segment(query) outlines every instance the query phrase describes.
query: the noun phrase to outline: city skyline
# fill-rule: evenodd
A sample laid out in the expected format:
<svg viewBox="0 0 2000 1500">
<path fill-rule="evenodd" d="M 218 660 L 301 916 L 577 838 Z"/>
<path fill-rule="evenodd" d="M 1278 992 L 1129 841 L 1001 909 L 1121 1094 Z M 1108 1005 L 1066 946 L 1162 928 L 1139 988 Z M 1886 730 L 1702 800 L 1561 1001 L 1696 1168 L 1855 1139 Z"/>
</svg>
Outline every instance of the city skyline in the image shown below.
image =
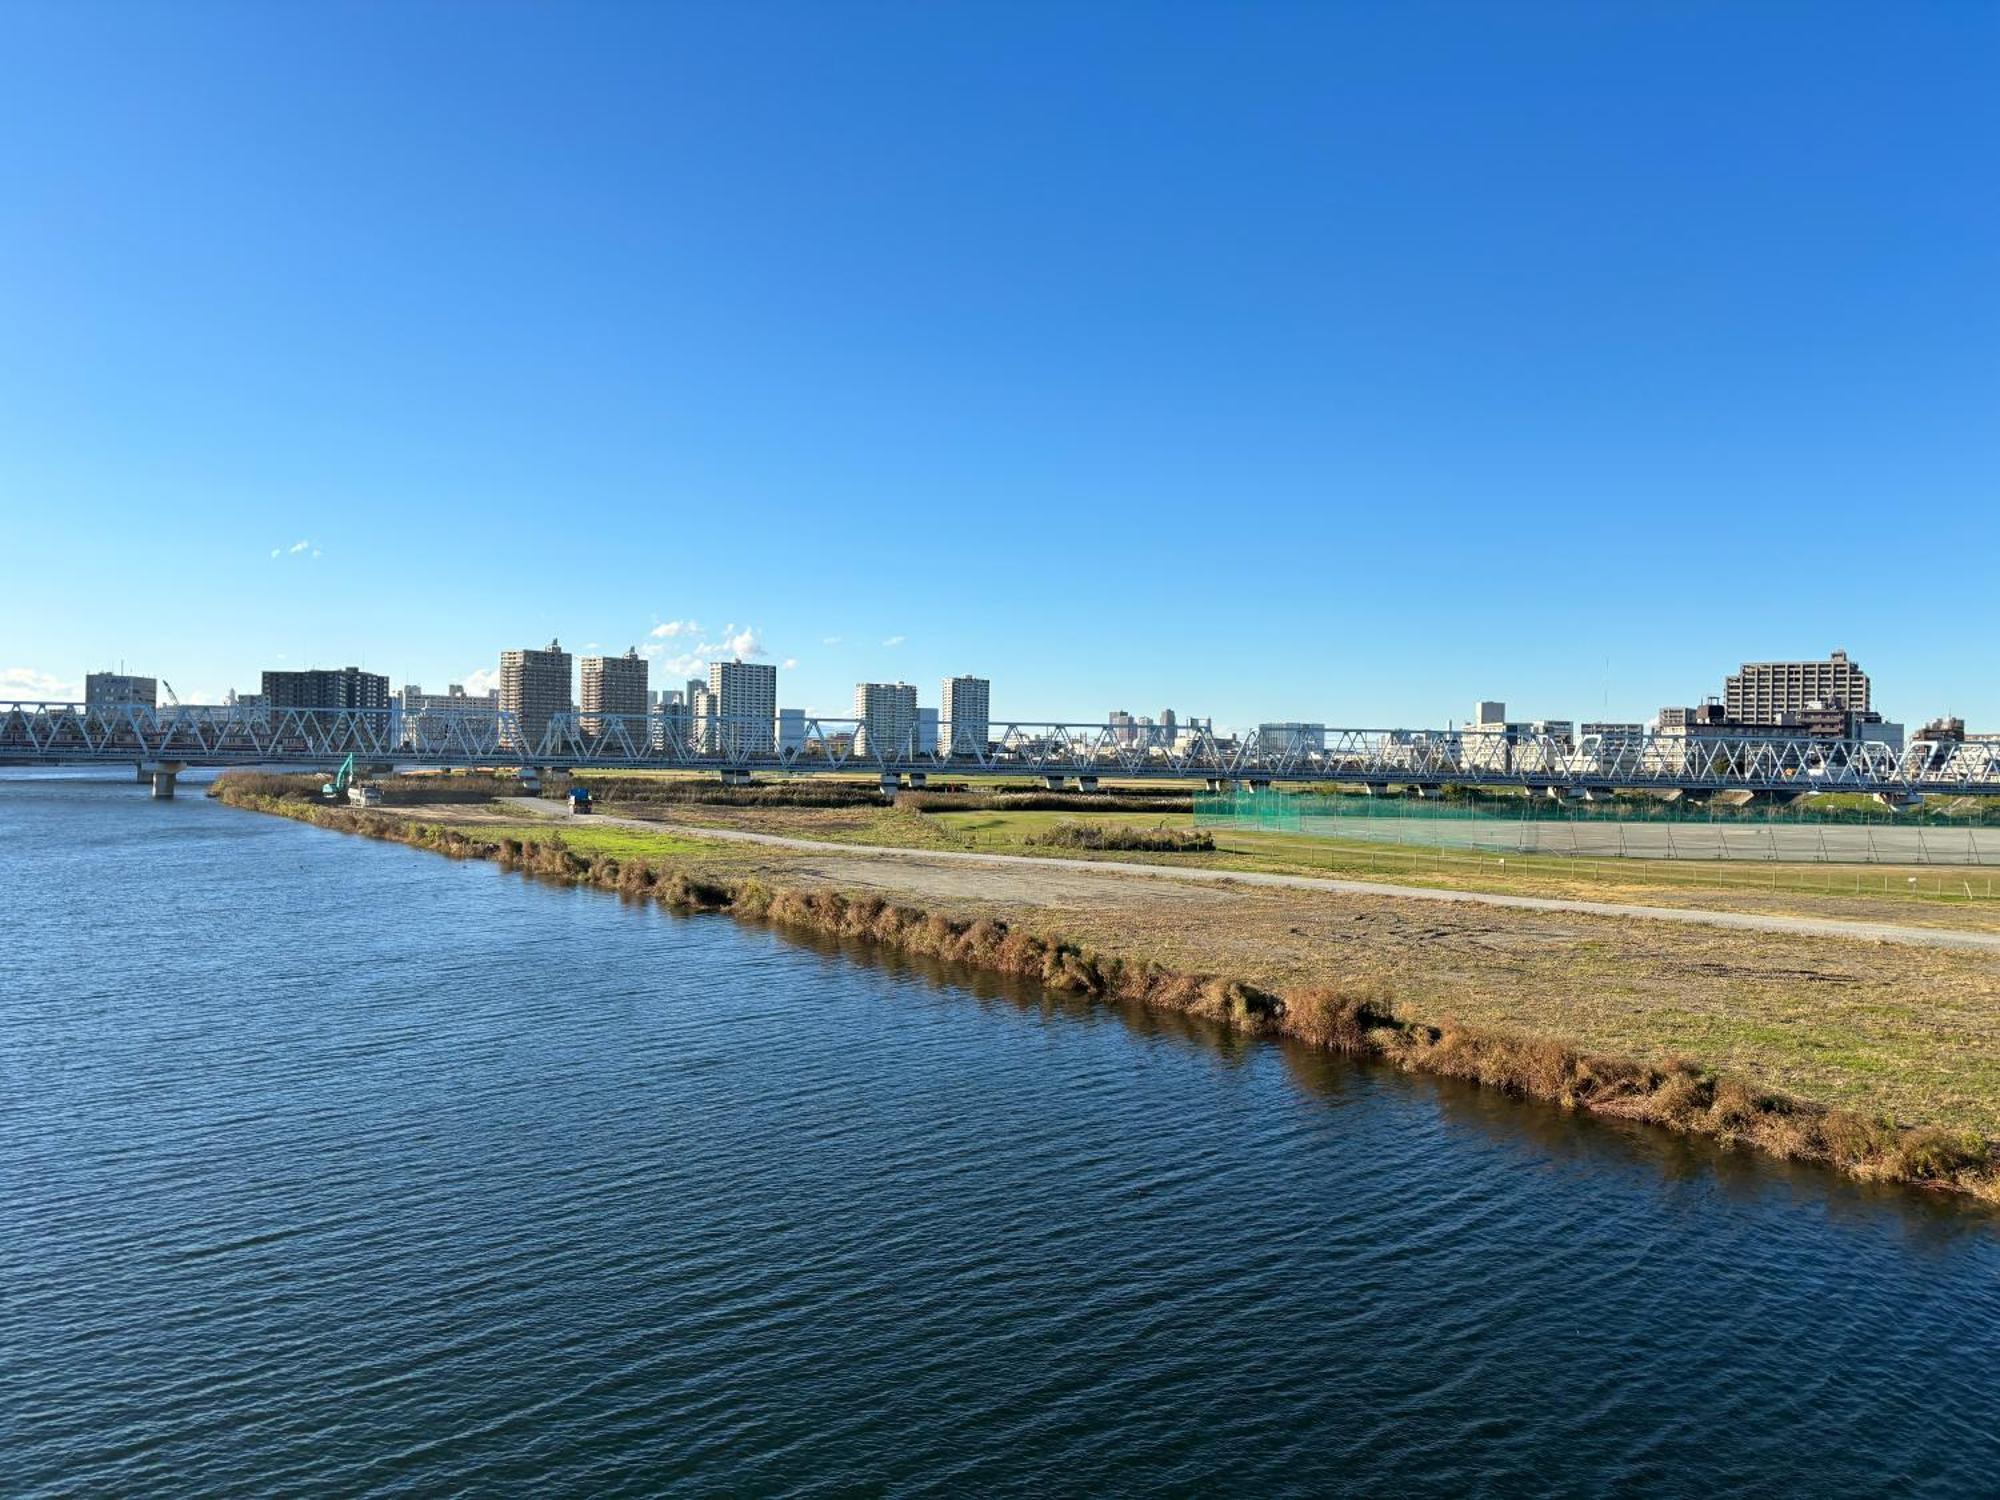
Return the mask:
<svg viewBox="0 0 2000 1500">
<path fill-rule="evenodd" d="M 981 671 L 1050 715 L 1169 703 L 1247 724 L 1275 714 L 1391 724 L 1439 721 L 1492 694 L 1533 715 L 1642 719 L 1740 660 L 1852 652 L 1893 688 L 1892 715 L 2000 724 L 2000 690 L 1979 618 L 1994 576 L 1981 536 L 2000 477 L 1995 410 L 2000 208 L 1981 188 L 2000 125 L 1989 74 L 2000 13 L 1919 8 L 1885 29 L 1860 10 L 1824 7 L 1802 52 L 1793 17 L 1602 11 L 1411 7 L 1153 16 L 1142 47 L 1113 13 L 1051 13 L 1020 29 L 1003 12 L 787 13 L 785 25 L 713 11 L 603 13 L 587 41 L 532 9 L 463 19 L 425 6 L 351 16 L 77 6 L 11 10 L 4 31 L 18 65 L 0 113 L 12 191 L 0 206 L 0 502 L 9 567 L 0 619 L 0 695 L 73 697 L 89 669 L 163 673 L 189 701 L 252 685 L 261 670 L 359 664 L 399 681 L 486 683 L 500 645 L 560 637 L 582 651 L 648 647 L 669 681 L 735 652 L 777 666 L 785 701 L 834 711 L 860 682 Z"/>
<path fill-rule="evenodd" d="M 449 698 L 425 692 L 410 678 L 393 694 L 389 677 L 355 667 L 264 671 L 256 696 L 229 691 L 217 703 L 272 707 L 385 707 L 398 702 L 410 714 L 486 703 L 520 719 L 533 739 L 557 714 L 579 719 L 587 730 L 607 717 L 639 717 L 684 716 L 690 733 L 708 716 L 742 722 L 746 686 L 762 709 L 748 717 L 854 723 L 897 741 L 917 734 L 933 747 L 941 729 L 950 744 L 955 720 L 985 728 L 991 716 L 991 679 L 972 673 L 941 678 L 934 703 L 926 703 L 914 683 L 856 680 L 847 709 L 783 701 L 776 666 L 734 655 L 706 660 L 706 677 L 682 678 L 682 688 L 653 685 L 650 659 L 635 646 L 620 653 L 602 652 L 595 642 L 574 654 L 552 638 L 545 648 L 508 648 L 492 681 L 449 682 Z M 1577 733 L 1615 738 L 1655 729 L 1682 732 L 1704 723 L 1717 730 L 1794 727 L 1834 738 L 1864 739 L 1882 735 L 1899 748 L 1906 728 L 1955 725 L 1954 733 L 1991 738 L 1991 732 L 1948 711 L 1903 721 L 1873 710 L 1874 680 L 1849 652 L 1836 646 L 1822 659 L 1744 660 L 1715 693 L 1702 688 L 1678 695 L 1647 716 L 1621 719 L 1566 713 L 1509 716 L 1507 701 L 1483 698 L 1473 703 L 1464 727 L 1573 741 Z M 1100 723 L 1124 739 L 1174 738 L 1176 726 L 1216 728 L 1216 718 L 1167 705 L 1154 713 L 1112 707 L 1097 714 L 1051 714 L 1033 710 L 999 715 L 1000 722 Z M 77 701 L 103 705 L 208 702 L 178 698 L 167 678 L 124 673 L 88 673 L 86 692 Z M 1430 720 L 1372 723 L 1338 717 L 1258 721 L 1259 735 L 1316 736 L 1325 729 L 1428 730 L 1459 728 L 1456 713 Z M 1232 735 L 1254 727 L 1223 720 L 1221 730 Z M 303 688 L 310 681 L 326 687 L 321 703 Z M 667 663 L 670 669 L 703 664 L 690 656 Z M 294 684 L 277 694 L 272 685 L 282 678 Z"/>
</svg>

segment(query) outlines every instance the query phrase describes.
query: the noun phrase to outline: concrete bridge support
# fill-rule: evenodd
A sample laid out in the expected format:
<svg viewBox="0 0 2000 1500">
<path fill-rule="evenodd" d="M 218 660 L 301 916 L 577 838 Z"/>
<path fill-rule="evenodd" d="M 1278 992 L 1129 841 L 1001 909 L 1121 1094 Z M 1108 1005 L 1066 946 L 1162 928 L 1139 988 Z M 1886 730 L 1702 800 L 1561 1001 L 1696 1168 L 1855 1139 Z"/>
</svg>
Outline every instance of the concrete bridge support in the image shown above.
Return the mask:
<svg viewBox="0 0 2000 1500">
<path fill-rule="evenodd" d="M 900 789 L 900 781 L 897 773 L 890 771 L 880 772 L 879 783 L 881 794 L 885 797 L 893 799 Z"/>
<path fill-rule="evenodd" d="M 923 790 L 927 785 L 927 773 L 922 771 L 913 771 L 907 774 L 907 785 L 913 790 Z"/>
<path fill-rule="evenodd" d="M 1065 779 L 1061 774 L 1045 774 L 1043 778 L 1046 790 L 1052 792 L 1058 792 L 1064 789 Z"/>
<path fill-rule="evenodd" d="M 1076 778 L 1078 792 L 1095 793 L 1099 790 L 1099 778 L 1094 775 L 1081 775 Z"/>
<path fill-rule="evenodd" d="M 150 781 L 152 798 L 159 800 L 171 800 L 175 795 L 178 774 L 186 768 L 183 762 L 157 762 L 140 765 L 139 776 L 142 781 Z"/>
<path fill-rule="evenodd" d="M 722 785 L 732 787 L 746 787 L 752 784 L 751 772 L 746 768 L 731 768 L 722 768 L 720 774 Z"/>
</svg>

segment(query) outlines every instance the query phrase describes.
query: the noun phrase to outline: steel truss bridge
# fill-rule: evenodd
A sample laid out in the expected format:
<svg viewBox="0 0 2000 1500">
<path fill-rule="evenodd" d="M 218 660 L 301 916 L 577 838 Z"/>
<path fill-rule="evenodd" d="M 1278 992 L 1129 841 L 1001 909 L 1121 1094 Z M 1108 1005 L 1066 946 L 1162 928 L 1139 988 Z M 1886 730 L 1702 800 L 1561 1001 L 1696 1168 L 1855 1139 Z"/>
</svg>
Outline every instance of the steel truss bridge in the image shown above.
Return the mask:
<svg viewBox="0 0 2000 1500">
<path fill-rule="evenodd" d="M 1625 790 L 1793 794 L 1842 790 L 1899 800 L 1925 794 L 2000 794 L 2000 737 L 1890 745 L 1872 741 L 1665 733 L 1564 739 L 1463 731 L 1332 728 L 1234 735 L 1093 723 L 993 721 L 984 736 L 924 749 L 909 736 L 890 743 L 862 720 L 806 717 L 801 724 L 709 719 L 695 724 L 647 715 L 560 715 L 538 722 L 483 708 L 422 711 L 137 705 L 93 708 L 73 704 L 0 701 L 0 765 L 126 763 L 155 776 L 155 793 L 171 796 L 173 774 L 189 767 L 248 766 L 329 770 L 351 753 L 363 765 L 534 770 L 613 769 L 707 772 L 737 782 L 756 774 L 879 775 L 883 783 L 925 784 L 929 778 L 1013 777 L 1095 789 L 1101 779 L 1200 780 L 1210 783 L 1329 782 L 1429 790 L 1449 784 L 1587 796 Z"/>
</svg>

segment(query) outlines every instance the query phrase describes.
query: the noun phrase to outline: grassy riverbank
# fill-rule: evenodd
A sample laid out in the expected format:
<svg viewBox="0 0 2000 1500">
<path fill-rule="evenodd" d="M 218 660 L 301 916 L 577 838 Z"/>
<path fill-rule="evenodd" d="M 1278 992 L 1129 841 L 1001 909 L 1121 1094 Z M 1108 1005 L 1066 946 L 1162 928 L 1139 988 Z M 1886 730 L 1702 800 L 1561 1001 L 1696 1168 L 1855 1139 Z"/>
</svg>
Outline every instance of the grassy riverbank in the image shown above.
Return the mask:
<svg viewBox="0 0 2000 1500">
<path fill-rule="evenodd" d="M 1161 856 L 1160 863 L 1223 870 L 1380 880 L 1418 887 L 1891 922 L 2000 932 L 2000 872 L 1947 867 L 1569 857 L 1551 854 L 1507 854 L 1325 838 L 1291 833 L 1197 828 L 1191 815 L 1092 810 L 1087 821 L 1109 829 L 1166 827 L 1209 834 L 1214 849 Z M 1148 853 L 1046 845 L 1040 837 L 1078 813 L 1030 809 L 930 811 L 908 803 L 830 808 L 600 803 L 602 811 L 689 826 L 711 826 L 859 844 L 977 852 L 1049 854 L 1153 862 Z"/>
<path fill-rule="evenodd" d="M 1990 1139 L 2000 1106 L 1991 962 L 1941 954 L 1892 955 L 1901 972 L 1939 991 L 1939 1005 L 1884 1021 L 1881 994 L 1862 995 L 1840 1025 L 1813 1027 L 1815 976 L 1794 975 L 1790 1004 L 1744 1008 L 1719 1051 L 1669 1043 L 1655 1031 L 1630 1051 L 1603 1049 L 1600 1038 L 1626 1034 L 1599 1022 L 1632 1014 L 1664 1019 L 1683 1044 L 1717 1036 L 1697 1006 L 1673 1017 L 1604 988 L 1630 967 L 1654 962 L 1664 941 L 1712 968 L 1706 983 L 1727 996 L 1744 992 L 1730 965 L 1748 934 L 1652 933 L 1637 954 L 1598 953 L 1597 929 L 1564 955 L 1579 987 L 1539 1011 L 1529 1002 L 1540 986 L 1502 984 L 1519 966 L 1487 913 L 1483 943 L 1492 956 L 1496 992 L 1511 996 L 1499 1014 L 1463 1003 L 1476 993 L 1422 956 L 1449 943 L 1392 935 L 1393 965 L 1338 961 L 1356 951 L 1301 923 L 1369 919 L 1371 909 L 1311 914 L 1268 893 L 1202 892 L 1200 913 L 1166 881 L 1099 915 L 998 904 L 911 861 L 881 856 L 844 865 L 686 834 L 586 824 L 555 827 L 466 810 L 462 821 L 325 806 L 249 780 L 224 777 L 214 793 L 233 804 L 665 903 L 881 942 L 900 949 L 1037 980 L 1054 988 L 1191 1013 L 1255 1034 L 1286 1037 L 1419 1070 L 1466 1078 L 1561 1106 L 1651 1123 L 1873 1178 L 1948 1187 L 2000 1202 L 2000 1160 Z M 1811 1084 L 1800 1092 L 1769 1086 L 1773 1075 Z M 1524 949 L 1541 946 L 1525 913 L 1521 922 Z M 894 881 L 903 896 L 860 886 Z"/>
</svg>

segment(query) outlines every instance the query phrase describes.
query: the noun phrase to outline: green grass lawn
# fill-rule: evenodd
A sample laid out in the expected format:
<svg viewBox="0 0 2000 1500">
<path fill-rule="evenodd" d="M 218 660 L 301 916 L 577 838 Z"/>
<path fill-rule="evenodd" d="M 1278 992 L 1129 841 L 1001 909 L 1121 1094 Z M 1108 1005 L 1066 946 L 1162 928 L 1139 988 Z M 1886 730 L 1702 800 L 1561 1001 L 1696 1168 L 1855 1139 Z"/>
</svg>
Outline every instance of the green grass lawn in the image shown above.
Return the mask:
<svg viewBox="0 0 2000 1500">
<path fill-rule="evenodd" d="M 721 843 L 664 832 L 657 833 L 587 821 L 551 818 L 532 822 L 514 823 L 482 823 L 468 826 L 467 831 L 495 841 L 510 837 L 526 841 L 546 841 L 552 834 L 560 836 L 565 846 L 580 856 L 604 855 L 616 858 L 711 855 L 725 848 Z"/>
</svg>

